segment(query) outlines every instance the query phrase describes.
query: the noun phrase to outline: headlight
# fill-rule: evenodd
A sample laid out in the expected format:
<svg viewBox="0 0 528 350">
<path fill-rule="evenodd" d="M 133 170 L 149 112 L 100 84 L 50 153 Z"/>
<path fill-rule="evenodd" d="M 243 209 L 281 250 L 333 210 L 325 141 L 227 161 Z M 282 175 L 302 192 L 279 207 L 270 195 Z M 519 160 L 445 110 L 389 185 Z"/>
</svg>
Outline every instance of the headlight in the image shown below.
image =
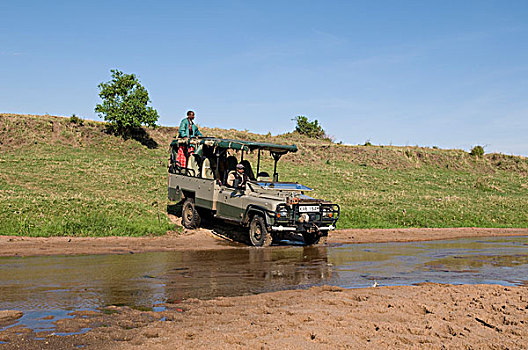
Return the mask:
<svg viewBox="0 0 528 350">
<path fill-rule="evenodd" d="M 338 207 L 335 206 L 331 207 L 327 206 L 322 208 L 322 218 L 334 219 L 338 217 Z"/>
<path fill-rule="evenodd" d="M 334 213 L 330 211 L 325 211 L 327 210 L 323 211 L 323 215 L 322 213 L 323 218 L 330 218 L 334 217 Z"/>
<path fill-rule="evenodd" d="M 289 216 L 289 211 L 287 207 L 282 205 L 281 205 L 276 208 L 276 215 L 277 219 L 287 219 Z"/>
<path fill-rule="evenodd" d="M 277 212 L 276 216 L 278 217 L 276 218 L 287 218 L 288 216 L 288 211 L 286 210 L 282 210 L 278 212 Z"/>
</svg>

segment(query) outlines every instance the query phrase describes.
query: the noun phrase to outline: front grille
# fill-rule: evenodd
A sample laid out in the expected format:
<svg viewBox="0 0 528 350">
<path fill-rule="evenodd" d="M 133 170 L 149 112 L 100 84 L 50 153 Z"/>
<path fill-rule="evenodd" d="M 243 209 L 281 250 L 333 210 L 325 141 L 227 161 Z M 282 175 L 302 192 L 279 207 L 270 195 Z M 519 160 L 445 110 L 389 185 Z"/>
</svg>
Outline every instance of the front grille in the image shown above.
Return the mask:
<svg viewBox="0 0 528 350">
<path fill-rule="evenodd" d="M 296 225 L 303 222 L 303 214 L 306 214 L 309 218 L 308 223 L 314 223 L 319 226 L 322 225 L 335 225 L 339 217 L 340 209 L 339 205 L 335 204 L 321 204 L 312 202 L 312 204 L 301 203 L 289 206 L 285 204 L 282 204 L 277 207 L 275 218 L 276 224 L 289 225 Z M 301 211 L 300 207 L 309 208 Z M 283 215 L 286 211 L 287 215 Z"/>
</svg>

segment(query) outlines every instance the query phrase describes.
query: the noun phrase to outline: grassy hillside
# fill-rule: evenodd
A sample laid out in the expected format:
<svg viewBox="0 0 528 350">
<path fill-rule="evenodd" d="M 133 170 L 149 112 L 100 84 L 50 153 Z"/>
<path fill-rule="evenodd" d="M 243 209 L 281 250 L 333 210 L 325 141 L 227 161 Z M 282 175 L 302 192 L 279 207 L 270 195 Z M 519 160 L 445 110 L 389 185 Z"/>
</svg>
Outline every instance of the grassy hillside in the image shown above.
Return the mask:
<svg viewBox="0 0 528 350">
<path fill-rule="evenodd" d="M 74 124 L 67 118 L 0 114 L 0 234 L 21 235 L 131 235 L 162 234 L 173 228 L 166 216 L 166 171 L 169 143 L 177 131 L 173 128 L 160 127 L 134 139 L 125 140 L 105 133 L 104 123 L 89 121 Z M 204 135 L 298 144 L 300 151 L 284 157 L 279 164 L 279 173 L 282 181 L 297 181 L 316 189 L 312 196 L 332 200 L 341 205 L 342 213 L 338 228 L 359 227 L 528 227 L 528 159 L 491 153 L 478 160 L 462 150 L 444 150 L 414 147 L 372 146 L 346 146 L 305 138 L 295 133 L 275 136 L 253 134 L 243 131 L 201 128 Z"/>
</svg>

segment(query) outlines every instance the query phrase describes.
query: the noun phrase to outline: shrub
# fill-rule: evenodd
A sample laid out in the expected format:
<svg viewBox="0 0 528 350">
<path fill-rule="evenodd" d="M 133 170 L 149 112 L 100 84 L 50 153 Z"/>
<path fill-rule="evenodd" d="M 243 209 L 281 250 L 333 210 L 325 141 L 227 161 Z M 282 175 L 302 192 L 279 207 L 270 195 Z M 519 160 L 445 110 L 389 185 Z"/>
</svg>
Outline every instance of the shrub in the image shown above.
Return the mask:
<svg viewBox="0 0 528 350">
<path fill-rule="evenodd" d="M 300 134 L 305 135 L 311 138 L 321 139 L 328 138 L 325 132 L 322 127 L 317 120 L 311 121 L 310 122 L 306 116 L 296 116 L 294 119 L 297 123 L 295 131 Z"/>
<path fill-rule="evenodd" d="M 71 114 L 73 115 L 69 118 L 69 122 L 73 124 L 77 124 L 81 126 L 85 125 L 84 124 L 84 120 L 83 119 L 78 117 L 74 114 Z"/>
<path fill-rule="evenodd" d="M 478 144 L 471 149 L 470 155 L 478 158 L 481 157 L 483 157 L 484 153 L 484 148 Z"/>
</svg>

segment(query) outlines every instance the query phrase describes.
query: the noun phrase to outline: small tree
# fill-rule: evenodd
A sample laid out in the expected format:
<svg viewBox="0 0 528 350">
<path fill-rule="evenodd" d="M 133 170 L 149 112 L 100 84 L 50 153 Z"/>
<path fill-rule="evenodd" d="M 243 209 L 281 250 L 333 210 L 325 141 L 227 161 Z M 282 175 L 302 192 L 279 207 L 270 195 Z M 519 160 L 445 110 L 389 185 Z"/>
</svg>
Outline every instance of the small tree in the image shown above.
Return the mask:
<svg viewBox="0 0 528 350">
<path fill-rule="evenodd" d="M 296 116 L 294 119 L 297 123 L 295 131 L 299 133 L 307 136 L 311 138 L 316 138 L 318 139 L 327 138 L 326 134 L 322 127 L 317 120 L 311 121 L 310 122 L 306 116 Z"/>
<path fill-rule="evenodd" d="M 97 104 L 95 110 L 104 120 L 110 123 L 114 131 L 119 134 L 124 135 L 128 133 L 133 129 L 141 127 L 143 125 L 155 127 L 159 116 L 156 110 L 146 105 L 150 102 L 147 90 L 141 85 L 137 77 L 133 74 L 126 74 L 118 70 L 111 70 L 112 80 L 98 85 L 100 91 L 99 95 L 102 100 L 102 104 Z"/>
<path fill-rule="evenodd" d="M 482 158 L 484 155 L 484 148 L 478 144 L 471 149 L 470 155 L 478 158 Z"/>
</svg>

